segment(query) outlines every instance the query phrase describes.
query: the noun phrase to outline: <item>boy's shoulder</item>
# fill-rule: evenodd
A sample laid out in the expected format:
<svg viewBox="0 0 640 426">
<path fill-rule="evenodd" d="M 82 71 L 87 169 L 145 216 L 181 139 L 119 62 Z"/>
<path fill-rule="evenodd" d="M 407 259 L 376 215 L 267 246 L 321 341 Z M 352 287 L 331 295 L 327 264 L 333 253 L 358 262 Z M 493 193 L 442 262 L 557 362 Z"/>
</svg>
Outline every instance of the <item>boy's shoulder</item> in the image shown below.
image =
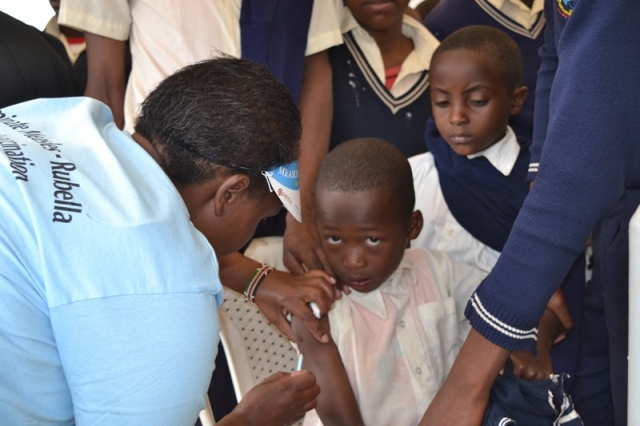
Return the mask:
<svg viewBox="0 0 640 426">
<path fill-rule="evenodd" d="M 421 247 L 412 247 L 405 250 L 403 261 L 401 265 L 409 269 L 416 275 L 418 280 L 426 275 L 437 280 L 438 276 L 458 263 L 447 253 L 442 251 Z"/>
</svg>

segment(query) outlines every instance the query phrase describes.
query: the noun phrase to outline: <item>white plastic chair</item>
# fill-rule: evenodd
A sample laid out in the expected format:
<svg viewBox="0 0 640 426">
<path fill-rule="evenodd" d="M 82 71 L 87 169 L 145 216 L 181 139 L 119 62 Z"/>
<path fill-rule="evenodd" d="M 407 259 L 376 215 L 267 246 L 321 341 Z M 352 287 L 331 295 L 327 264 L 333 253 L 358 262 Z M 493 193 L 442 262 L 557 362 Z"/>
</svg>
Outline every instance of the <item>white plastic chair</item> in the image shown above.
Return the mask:
<svg viewBox="0 0 640 426">
<path fill-rule="evenodd" d="M 199 415 L 200 422 L 202 426 L 212 426 L 216 424 L 211 405 L 207 394 L 205 394 L 205 405 L 206 403 L 205 409 L 200 412 Z"/>
<path fill-rule="evenodd" d="M 274 326 L 268 321 L 255 305 L 247 302 L 243 295 L 225 287 L 225 299 L 219 310 L 220 335 L 223 346 L 227 356 L 227 360 L 237 400 L 240 401 L 244 395 L 257 384 L 278 371 L 290 372 L 295 370 L 297 362 L 297 353 L 287 338 Z M 210 426 L 216 423 L 207 397 L 207 408 L 200 413 L 200 420 L 203 426 Z M 296 424 L 303 425 L 302 420 Z"/>
</svg>

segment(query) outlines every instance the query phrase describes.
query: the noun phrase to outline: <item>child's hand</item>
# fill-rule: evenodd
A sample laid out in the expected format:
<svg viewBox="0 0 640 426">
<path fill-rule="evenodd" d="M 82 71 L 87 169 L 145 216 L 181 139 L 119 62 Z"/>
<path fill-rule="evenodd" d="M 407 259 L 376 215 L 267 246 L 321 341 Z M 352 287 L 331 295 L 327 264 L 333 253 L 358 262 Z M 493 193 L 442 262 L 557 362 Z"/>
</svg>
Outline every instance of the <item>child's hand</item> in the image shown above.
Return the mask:
<svg viewBox="0 0 640 426">
<path fill-rule="evenodd" d="M 538 350 L 537 356 L 530 352 L 526 351 L 515 352 L 511 354 L 510 358 L 513 364 L 513 372 L 516 376 L 526 380 L 535 381 L 544 379 L 548 379 L 550 375 L 554 373 L 549 350 L 545 351 Z"/>
<path fill-rule="evenodd" d="M 295 275 L 303 275 L 307 270 L 320 269 L 331 273 L 331 269 L 326 259 L 322 246 L 315 221 L 308 223 L 305 222 L 301 223 L 294 219 L 291 214 L 287 214 L 287 223 L 284 235 L 283 260 L 286 267 Z"/>
<path fill-rule="evenodd" d="M 329 337 L 310 308 L 309 304 L 314 302 L 322 314 L 328 313 L 336 297 L 335 279 L 322 270 L 308 271 L 304 276 L 297 277 L 281 271 L 271 271 L 258 288 L 255 300 L 263 314 L 284 334 L 291 340 L 294 340 L 290 323 L 286 318 L 289 313 L 298 319 L 314 336 L 319 341 L 325 343 L 329 341 Z"/>
<path fill-rule="evenodd" d="M 554 344 L 563 331 L 563 327 L 555 313 L 548 308 L 543 315 L 539 324 L 539 330 L 537 344 L 537 355 L 527 351 L 523 351 L 512 353 L 510 357 L 513 363 L 513 373 L 517 376 L 523 379 L 532 381 L 546 379 L 554 372 L 551 357 L 551 349 Z"/>
</svg>

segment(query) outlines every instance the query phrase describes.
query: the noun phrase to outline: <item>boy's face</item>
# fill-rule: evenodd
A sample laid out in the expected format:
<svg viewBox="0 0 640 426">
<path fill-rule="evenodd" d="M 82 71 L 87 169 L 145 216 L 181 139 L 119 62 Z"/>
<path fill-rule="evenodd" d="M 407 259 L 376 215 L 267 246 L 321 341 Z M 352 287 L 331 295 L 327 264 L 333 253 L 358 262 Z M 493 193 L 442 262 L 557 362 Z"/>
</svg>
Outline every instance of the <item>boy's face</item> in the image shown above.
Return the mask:
<svg viewBox="0 0 640 426">
<path fill-rule="evenodd" d="M 494 58 L 482 53 L 464 49 L 456 49 L 439 53 L 432 63 L 430 73 L 430 93 L 434 120 L 439 132 L 456 154 L 466 156 L 484 150 L 504 137 L 510 115 L 518 113 L 522 107 L 527 91 L 526 87 L 519 87 L 512 91 L 507 86 Z"/>
<path fill-rule="evenodd" d="M 367 31 L 385 31 L 391 28 L 395 25 L 401 25 L 403 15 L 409 4 L 409 0 L 346 0 L 345 3 L 359 24 Z"/>
<path fill-rule="evenodd" d="M 364 192 L 334 191 L 319 189 L 316 195 L 316 214 L 321 239 L 327 259 L 339 282 L 359 292 L 369 292 L 378 288 L 397 268 L 401 261 L 409 240 L 417 236 L 422 224 L 420 212 L 414 212 L 410 221 L 402 219 L 396 197 L 388 187 Z"/>
</svg>

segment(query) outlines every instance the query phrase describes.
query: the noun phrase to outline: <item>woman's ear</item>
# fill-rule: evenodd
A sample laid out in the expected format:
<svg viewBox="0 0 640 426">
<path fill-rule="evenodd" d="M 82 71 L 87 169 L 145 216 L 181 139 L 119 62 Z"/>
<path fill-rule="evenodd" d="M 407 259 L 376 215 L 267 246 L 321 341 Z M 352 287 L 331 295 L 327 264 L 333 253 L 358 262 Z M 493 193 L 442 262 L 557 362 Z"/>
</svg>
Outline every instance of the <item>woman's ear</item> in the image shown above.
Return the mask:
<svg viewBox="0 0 640 426">
<path fill-rule="evenodd" d="M 221 216 L 226 210 L 236 205 L 238 201 L 242 196 L 246 195 L 249 189 L 250 179 L 247 175 L 241 174 L 234 174 L 225 179 L 220 185 L 213 196 L 214 205 L 215 205 L 214 211 L 217 216 Z"/>
<path fill-rule="evenodd" d="M 423 218 L 422 214 L 420 210 L 417 210 L 412 213 L 410 220 L 409 231 L 409 240 L 415 239 L 420 233 L 423 227 L 424 221 L 423 223 Z"/>
<path fill-rule="evenodd" d="M 525 86 L 518 86 L 514 91 L 512 95 L 511 106 L 510 111 L 510 115 L 514 115 L 518 114 L 521 110 L 523 106 L 527 96 L 528 92 L 528 88 Z"/>
</svg>

